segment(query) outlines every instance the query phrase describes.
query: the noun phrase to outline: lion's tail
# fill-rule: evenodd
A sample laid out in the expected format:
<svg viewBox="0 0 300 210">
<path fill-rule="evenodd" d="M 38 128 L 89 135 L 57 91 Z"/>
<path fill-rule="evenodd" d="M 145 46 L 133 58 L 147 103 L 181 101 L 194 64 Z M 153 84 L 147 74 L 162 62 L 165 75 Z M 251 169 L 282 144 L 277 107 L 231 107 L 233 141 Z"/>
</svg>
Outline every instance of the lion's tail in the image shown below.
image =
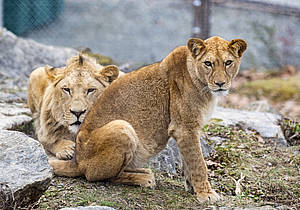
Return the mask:
<svg viewBox="0 0 300 210">
<path fill-rule="evenodd" d="M 60 176 L 72 177 L 76 177 L 84 175 L 79 169 L 77 163 L 73 160 L 49 160 L 49 164 L 53 167 L 54 174 Z"/>
</svg>

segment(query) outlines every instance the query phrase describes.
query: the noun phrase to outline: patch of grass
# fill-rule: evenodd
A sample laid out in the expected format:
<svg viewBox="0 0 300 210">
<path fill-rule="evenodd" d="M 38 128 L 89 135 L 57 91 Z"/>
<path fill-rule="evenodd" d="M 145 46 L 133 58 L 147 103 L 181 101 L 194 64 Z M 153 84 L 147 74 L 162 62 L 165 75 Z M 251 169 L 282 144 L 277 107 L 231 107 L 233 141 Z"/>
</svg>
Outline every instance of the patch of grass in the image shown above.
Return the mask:
<svg viewBox="0 0 300 210">
<path fill-rule="evenodd" d="M 280 102 L 288 100 L 295 100 L 300 102 L 300 87 L 299 78 L 293 78 L 285 79 L 285 80 L 277 78 L 272 78 L 274 79 L 257 80 L 248 82 L 248 83 L 239 88 L 238 92 L 242 94 L 245 94 L 249 96 L 256 96 L 259 100 L 262 96 L 270 99 L 274 101 L 275 102 Z"/>
<path fill-rule="evenodd" d="M 216 153 L 209 159 L 216 164 L 211 164 L 209 168 L 211 169 L 210 175 L 211 179 L 218 187 L 220 193 L 229 200 L 218 203 L 218 206 L 228 206 L 228 204 L 235 206 L 260 205 L 270 204 L 275 205 L 280 204 L 300 208 L 300 198 L 299 194 L 300 184 L 300 178 L 299 174 L 300 170 L 298 156 L 294 155 L 300 148 L 298 147 L 277 148 L 274 143 L 263 139 L 254 131 L 243 131 L 238 128 L 230 128 L 219 125 L 212 124 L 205 127 L 205 132 L 212 136 L 217 135 L 229 139 L 219 146 L 215 147 Z M 236 195 L 235 191 L 237 187 L 234 180 L 239 180 L 243 174 L 245 177 L 241 182 L 242 190 L 242 194 Z"/>
<path fill-rule="evenodd" d="M 219 125 L 215 122 L 204 127 L 204 131 L 208 138 L 212 136 L 218 136 L 228 139 L 221 144 L 215 147 L 216 152 L 208 160 L 209 179 L 213 187 L 224 199 L 212 205 L 223 207 L 223 206 L 232 207 L 237 207 L 271 205 L 271 206 L 286 205 L 295 209 L 300 208 L 300 159 L 296 152 L 300 149 L 296 146 L 284 148 L 277 148 L 272 142 L 261 139 L 259 135 L 254 131 L 248 130 L 244 131 L 236 127 L 226 127 Z M 74 207 L 82 205 L 99 205 L 110 206 L 117 209 L 203 209 L 213 204 L 199 204 L 195 196 L 185 191 L 184 186 L 184 179 L 179 175 L 171 178 L 164 173 L 156 172 L 155 175 L 157 185 L 155 189 L 109 183 L 110 182 L 89 182 L 82 178 L 73 178 L 55 177 L 52 182 L 50 187 L 44 194 L 34 208 L 37 209 L 58 209 L 64 207 Z M 240 181 L 241 187 L 241 193 L 236 195 L 236 181 L 240 179 L 242 175 L 246 177 Z"/>
<path fill-rule="evenodd" d="M 293 146 L 294 145 L 300 145 L 300 123 L 290 119 L 286 118 L 279 122 L 279 123 L 282 129 L 286 139 L 287 139 L 288 144 Z"/>
<path fill-rule="evenodd" d="M 196 208 L 200 207 L 200 206 L 194 196 L 184 190 L 183 184 L 182 180 L 173 180 L 162 174 L 158 173 L 156 175 L 157 186 L 156 189 L 116 184 L 104 182 L 87 182 L 84 178 L 71 179 L 73 178 L 55 177 L 53 180 L 50 187 L 41 198 L 34 208 L 37 209 L 43 208 L 54 209 L 70 206 L 74 207 L 79 206 L 96 205 L 109 206 L 118 209 L 176 209 L 179 205 L 183 208 L 187 207 Z"/>
</svg>

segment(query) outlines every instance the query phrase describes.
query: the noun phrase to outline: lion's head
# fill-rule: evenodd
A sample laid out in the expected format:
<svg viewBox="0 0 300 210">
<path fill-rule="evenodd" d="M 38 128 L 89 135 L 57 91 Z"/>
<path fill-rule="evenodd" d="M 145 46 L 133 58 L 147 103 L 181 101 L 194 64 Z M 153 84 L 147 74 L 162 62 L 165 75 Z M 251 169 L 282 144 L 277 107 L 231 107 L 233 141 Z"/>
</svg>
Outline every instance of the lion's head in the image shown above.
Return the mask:
<svg viewBox="0 0 300 210">
<path fill-rule="evenodd" d="M 229 42 L 219 37 L 212 37 L 204 41 L 200 39 L 196 38 L 192 38 L 188 41 L 187 46 L 191 53 L 196 65 L 195 72 L 196 76 L 205 84 L 208 86 L 207 90 L 211 91 L 213 95 L 226 95 L 231 86 L 231 82 L 233 78 L 237 75 L 241 61 L 242 54 L 247 49 L 247 44 L 244 40 L 240 39 L 234 39 Z"/>
<path fill-rule="evenodd" d="M 45 102 L 47 103 L 51 110 L 49 110 L 55 121 L 67 128 L 73 133 L 77 132 L 86 115 L 98 97 L 110 83 L 118 77 L 119 71 L 118 67 L 113 65 L 102 67 L 90 58 L 80 54 L 77 56 L 73 57 L 67 61 L 66 67 L 60 68 L 53 68 L 46 65 L 46 73 L 51 84 L 47 89 L 45 95 L 46 99 Z"/>
</svg>

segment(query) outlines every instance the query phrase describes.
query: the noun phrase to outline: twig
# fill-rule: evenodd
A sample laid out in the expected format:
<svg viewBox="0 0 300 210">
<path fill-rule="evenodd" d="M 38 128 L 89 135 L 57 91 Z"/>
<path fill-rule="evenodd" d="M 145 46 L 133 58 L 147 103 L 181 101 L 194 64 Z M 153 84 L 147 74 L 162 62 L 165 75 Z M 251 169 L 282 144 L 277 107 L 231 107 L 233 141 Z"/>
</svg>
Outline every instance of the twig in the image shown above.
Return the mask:
<svg viewBox="0 0 300 210">
<path fill-rule="evenodd" d="M 231 176 L 230 178 L 234 181 L 236 186 L 235 193 L 236 195 L 240 195 L 241 193 L 241 184 L 240 183 L 245 177 L 246 176 L 241 173 L 240 179 L 237 181 L 233 178 Z"/>
</svg>

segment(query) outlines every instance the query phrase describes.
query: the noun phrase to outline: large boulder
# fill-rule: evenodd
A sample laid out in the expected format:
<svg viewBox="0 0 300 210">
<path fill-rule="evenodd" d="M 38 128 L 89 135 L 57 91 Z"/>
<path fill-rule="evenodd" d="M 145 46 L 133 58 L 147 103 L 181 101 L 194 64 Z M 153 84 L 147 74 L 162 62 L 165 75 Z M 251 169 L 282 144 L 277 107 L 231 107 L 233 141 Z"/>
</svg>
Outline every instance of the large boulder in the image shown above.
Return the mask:
<svg viewBox="0 0 300 210">
<path fill-rule="evenodd" d="M 255 130 L 260 134 L 262 138 L 274 140 L 279 146 L 286 146 L 287 142 L 285 138 L 281 128 L 278 121 L 282 120 L 282 116 L 275 114 L 267 112 L 247 111 L 243 110 L 231 109 L 227 108 L 217 107 L 217 108 L 211 117 L 222 120 L 218 123 L 225 126 L 239 126 L 244 129 L 248 129 Z"/>
<path fill-rule="evenodd" d="M 31 138 L 20 132 L 3 130 L 0 130 L 0 167 L 1 171 L 0 176 L 0 209 L 13 209 L 13 207 L 27 207 L 38 200 L 42 194 L 46 191 L 49 186 L 53 174 L 51 166 L 48 164 L 47 157 L 43 148 L 39 142 Z"/>
</svg>

